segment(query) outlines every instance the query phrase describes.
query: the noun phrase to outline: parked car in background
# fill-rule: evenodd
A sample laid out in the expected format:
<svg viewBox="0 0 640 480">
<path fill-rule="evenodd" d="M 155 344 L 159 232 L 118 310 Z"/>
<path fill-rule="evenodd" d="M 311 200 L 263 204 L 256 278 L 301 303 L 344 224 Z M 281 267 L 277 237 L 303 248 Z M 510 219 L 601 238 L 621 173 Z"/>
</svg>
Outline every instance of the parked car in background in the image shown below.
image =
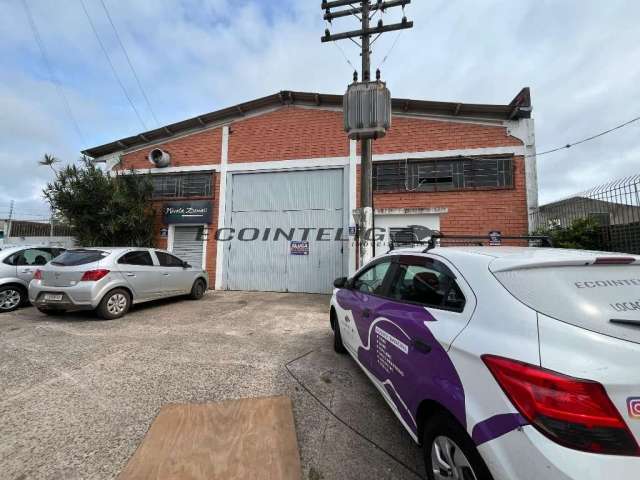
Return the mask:
<svg viewBox="0 0 640 480">
<path fill-rule="evenodd" d="M 202 268 L 192 266 L 168 252 L 156 249 L 144 248 L 82 248 L 68 250 L 51 262 L 37 271 L 29 287 L 29 299 L 44 314 L 58 314 L 72 310 L 95 310 L 103 319 L 113 319 L 121 317 L 126 314 L 132 304 L 140 303 L 180 295 L 189 295 L 194 299 L 200 299 L 208 287 L 208 276 Z"/>
<path fill-rule="evenodd" d="M 608 478 L 640 478 L 640 309 L 640 256 L 560 249 L 504 247 L 439 247 L 428 250 L 399 250 L 377 257 L 348 279 L 337 279 L 329 313 L 336 351 L 349 353 L 372 381 L 413 439 L 423 445 L 428 479 L 509 480 L 529 479 L 590 480 Z"/>
<path fill-rule="evenodd" d="M 61 248 L 37 246 L 4 246 L 0 252 L 0 313 L 14 310 L 28 301 L 28 287 L 37 269 L 41 267 L 65 250 Z"/>
</svg>

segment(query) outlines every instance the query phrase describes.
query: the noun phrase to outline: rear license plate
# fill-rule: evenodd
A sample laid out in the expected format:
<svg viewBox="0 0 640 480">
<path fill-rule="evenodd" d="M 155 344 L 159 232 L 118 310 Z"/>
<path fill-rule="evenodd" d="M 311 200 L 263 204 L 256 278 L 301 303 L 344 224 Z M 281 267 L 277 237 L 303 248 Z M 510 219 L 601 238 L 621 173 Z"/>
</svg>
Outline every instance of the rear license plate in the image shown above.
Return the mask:
<svg viewBox="0 0 640 480">
<path fill-rule="evenodd" d="M 61 294 L 45 294 L 44 296 L 44 300 L 47 301 L 61 301 L 63 297 L 63 295 Z"/>
</svg>

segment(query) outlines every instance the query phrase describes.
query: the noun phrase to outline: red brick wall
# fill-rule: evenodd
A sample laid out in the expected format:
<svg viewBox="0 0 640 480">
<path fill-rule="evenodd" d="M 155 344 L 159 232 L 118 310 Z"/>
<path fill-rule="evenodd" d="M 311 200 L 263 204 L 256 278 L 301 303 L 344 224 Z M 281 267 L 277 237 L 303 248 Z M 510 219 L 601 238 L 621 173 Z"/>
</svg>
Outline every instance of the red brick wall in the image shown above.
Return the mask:
<svg viewBox="0 0 640 480">
<path fill-rule="evenodd" d="M 134 152 L 123 155 L 121 161 L 119 168 L 124 169 L 143 169 L 152 168 L 153 166 L 147 159 L 149 152 L 155 148 L 160 148 L 168 152 L 171 156 L 171 167 L 220 164 L 221 152 L 222 131 L 220 127 L 215 129 L 199 132 Z"/>
<path fill-rule="evenodd" d="M 453 122 L 401 117 L 393 117 L 392 126 L 385 137 L 374 142 L 374 154 L 382 154 L 398 152 L 412 152 L 492 147 L 505 146 L 521 146 L 522 142 L 517 138 L 507 135 L 506 127 Z"/>
<path fill-rule="evenodd" d="M 269 113 L 232 123 L 229 144 L 229 163 L 332 157 L 343 157 L 349 155 L 349 141 L 343 129 L 343 117 L 342 112 L 287 106 Z"/>
</svg>

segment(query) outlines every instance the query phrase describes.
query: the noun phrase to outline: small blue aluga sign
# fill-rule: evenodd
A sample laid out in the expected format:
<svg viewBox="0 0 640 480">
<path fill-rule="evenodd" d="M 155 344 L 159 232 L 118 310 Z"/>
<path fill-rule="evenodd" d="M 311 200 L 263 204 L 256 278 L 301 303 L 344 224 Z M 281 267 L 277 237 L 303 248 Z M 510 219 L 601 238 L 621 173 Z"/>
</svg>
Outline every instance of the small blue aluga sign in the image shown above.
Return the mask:
<svg viewBox="0 0 640 480">
<path fill-rule="evenodd" d="M 290 255 L 309 255 L 309 241 L 290 241 Z"/>
</svg>

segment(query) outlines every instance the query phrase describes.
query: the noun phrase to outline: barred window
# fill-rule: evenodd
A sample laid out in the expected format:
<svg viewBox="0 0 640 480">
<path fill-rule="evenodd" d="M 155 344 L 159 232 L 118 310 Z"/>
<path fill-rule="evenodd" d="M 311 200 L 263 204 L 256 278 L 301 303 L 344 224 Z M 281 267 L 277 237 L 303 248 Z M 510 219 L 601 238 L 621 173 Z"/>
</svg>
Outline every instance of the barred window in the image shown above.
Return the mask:
<svg viewBox="0 0 640 480">
<path fill-rule="evenodd" d="M 153 194 L 153 198 L 168 198 L 191 197 L 208 197 L 212 196 L 212 185 L 213 173 L 187 173 L 185 174 L 156 174 L 152 176 L 154 189 Z"/>
<path fill-rule="evenodd" d="M 481 158 L 475 159 L 465 158 L 458 159 L 403 160 L 390 162 L 375 162 L 373 169 L 373 191 L 445 191 L 484 188 L 509 188 L 513 186 L 513 158 Z"/>
</svg>

